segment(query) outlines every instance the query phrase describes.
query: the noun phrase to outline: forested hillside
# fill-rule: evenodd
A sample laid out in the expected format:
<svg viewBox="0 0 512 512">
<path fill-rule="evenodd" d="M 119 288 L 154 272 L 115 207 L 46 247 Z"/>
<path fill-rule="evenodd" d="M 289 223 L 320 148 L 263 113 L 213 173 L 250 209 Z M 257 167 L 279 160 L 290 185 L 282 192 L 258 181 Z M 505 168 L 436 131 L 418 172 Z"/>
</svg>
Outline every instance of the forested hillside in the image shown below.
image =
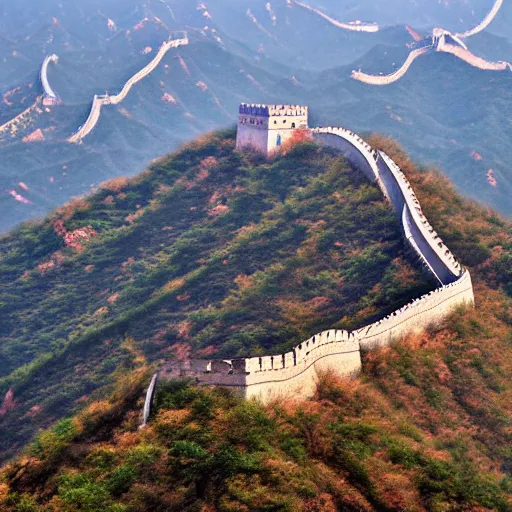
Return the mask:
<svg viewBox="0 0 512 512">
<path fill-rule="evenodd" d="M 42 222 L 26 224 L 0 240 L 0 307 L 3 320 L 0 327 L 0 397 L 7 397 L 6 411 L 0 415 L 0 452 L 9 456 L 39 428 L 79 407 L 123 368 L 131 368 L 141 358 L 153 362 L 192 352 L 199 355 L 245 356 L 289 349 L 317 331 L 332 327 L 357 328 L 395 310 L 433 287 L 404 247 L 399 223 L 377 187 L 335 155 L 311 143 L 300 144 L 267 162 L 257 155 L 234 152 L 234 131 L 211 134 L 154 163 L 150 169 L 133 180 L 119 179 L 105 183 L 95 195 L 70 202 Z"/>
<path fill-rule="evenodd" d="M 307 141 L 266 162 L 256 155 L 233 152 L 233 132 L 212 134 L 157 162 L 137 179 L 106 183 L 96 195 L 68 205 L 43 222 L 25 226 L 2 239 L 2 314 L 14 320 L 2 325 L 4 368 L 1 448 L 8 456 L 42 425 L 75 409 L 82 411 L 39 434 L 19 458 L 3 468 L 0 479 L 0 509 L 8 511 L 281 511 L 380 510 L 413 511 L 512 510 L 512 315 L 512 226 L 497 215 L 457 196 L 450 182 L 435 171 L 419 168 L 391 141 L 374 135 L 368 142 L 388 152 L 408 176 L 430 221 L 459 259 L 470 267 L 475 285 L 476 309 L 459 311 L 442 324 L 364 356 L 362 377 L 345 382 L 325 374 L 312 401 L 283 401 L 265 406 L 232 397 L 228 391 L 196 389 L 182 382 L 159 386 L 153 418 L 147 428 L 138 432 L 143 393 L 157 360 L 194 354 L 237 355 L 287 347 L 322 327 L 358 325 L 430 287 L 403 249 L 398 225 L 376 188 L 334 155 Z"/>
</svg>

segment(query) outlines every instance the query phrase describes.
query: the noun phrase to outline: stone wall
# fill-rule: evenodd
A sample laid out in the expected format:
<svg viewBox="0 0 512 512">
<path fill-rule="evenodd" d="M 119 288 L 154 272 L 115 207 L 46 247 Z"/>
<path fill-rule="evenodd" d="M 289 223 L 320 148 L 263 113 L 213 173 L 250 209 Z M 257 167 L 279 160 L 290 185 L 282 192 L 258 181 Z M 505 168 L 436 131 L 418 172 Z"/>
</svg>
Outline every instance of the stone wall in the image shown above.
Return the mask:
<svg viewBox="0 0 512 512">
<path fill-rule="evenodd" d="M 339 375 L 350 376 L 357 374 L 361 368 L 360 345 L 354 334 L 340 330 L 330 330 L 318 334 L 302 343 L 286 354 L 280 354 L 258 357 L 227 360 L 193 360 L 168 362 L 160 369 L 160 378 L 165 380 L 182 379 L 190 379 L 198 385 L 214 385 L 232 388 L 240 395 L 246 398 L 255 397 L 265 402 L 284 396 L 293 396 L 298 397 L 311 396 L 314 392 L 319 375 L 323 372 L 332 371 Z"/>
<path fill-rule="evenodd" d="M 257 125 L 247 124 L 242 124 L 240 120 L 237 129 L 236 149 L 241 150 L 247 147 L 251 147 L 260 152 L 267 154 L 269 142 L 269 133 L 266 124 L 263 128 Z M 260 118 L 262 122 L 268 123 L 268 119 Z"/>
<path fill-rule="evenodd" d="M 385 318 L 354 332 L 355 337 L 359 340 L 361 349 L 369 350 L 387 345 L 393 340 L 400 339 L 408 334 L 421 331 L 429 326 L 436 325 L 448 315 L 463 305 L 474 305 L 473 289 L 470 275 L 467 269 L 458 280 L 450 284 L 441 287 L 418 299 L 414 300 Z"/>
<path fill-rule="evenodd" d="M 426 328 L 437 323 L 461 306 L 475 304 L 470 272 L 462 268 L 423 215 L 420 204 L 405 176 L 389 156 L 374 149 L 358 136 L 346 129 L 329 127 L 311 129 L 315 140 L 340 152 L 354 168 L 365 173 L 368 178 L 378 183 L 381 189 L 396 211 L 403 227 L 404 236 L 425 267 L 440 282 L 440 287 L 432 292 L 411 302 L 383 319 L 355 331 L 331 330 L 320 333 L 300 344 L 289 353 L 233 360 L 197 360 L 167 363 L 159 374 L 163 379 L 191 378 L 199 385 L 215 385 L 231 387 L 247 398 L 256 397 L 265 402 L 282 396 L 309 397 L 314 393 L 319 374 L 331 370 L 342 376 L 354 375 L 361 370 L 361 349 L 368 350 L 386 345 L 409 334 Z"/>
<path fill-rule="evenodd" d="M 452 283 L 462 275 L 463 269 L 451 252 L 442 241 L 423 214 L 420 203 L 405 176 L 392 159 L 383 152 L 379 152 L 378 166 L 380 174 L 380 181 L 397 212 L 402 214 L 402 220 L 409 224 L 403 228 L 408 229 L 415 242 L 414 249 L 420 252 L 422 259 L 426 261 L 437 279 L 443 284 Z M 403 214 L 404 208 L 407 212 Z"/>
<path fill-rule="evenodd" d="M 122 103 L 134 85 L 154 71 L 168 51 L 172 48 L 176 48 L 180 46 L 188 45 L 189 41 L 185 31 L 183 38 L 164 42 L 161 46 L 156 55 L 147 65 L 127 80 L 119 94 L 115 95 L 108 95 L 94 96 L 90 112 L 86 122 L 71 136 L 66 141 L 70 143 L 80 143 L 88 135 L 92 132 L 100 118 L 102 108 L 104 105 L 117 104 Z"/>
<path fill-rule="evenodd" d="M 315 128 L 311 130 L 313 137 L 320 145 L 331 147 L 343 155 L 350 164 L 358 170 L 363 172 L 371 181 L 376 181 L 379 175 L 379 171 L 376 162 L 377 152 L 359 136 L 348 130 L 341 128 L 335 128 L 330 127 L 326 128 Z"/>
<path fill-rule="evenodd" d="M 312 129 L 315 140 L 339 151 L 356 168 L 378 183 L 383 193 L 393 206 L 403 223 L 403 228 L 407 235 L 407 240 L 426 266 L 438 280 L 442 284 L 452 283 L 462 275 L 462 268 L 431 226 L 422 212 L 419 202 L 404 174 L 388 155 L 381 151 L 376 151 L 358 136 L 346 129 L 329 127 Z"/>
<path fill-rule="evenodd" d="M 245 360 L 247 374 L 246 378 L 245 397 L 250 398 L 255 397 L 265 402 L 285 396 L 292 397 L 298 397 L 311 396 L 315 391 L 318 378 L 321 373 L 332 371 L 338 375 L 349 377 L 357 374 L 361 369 L 361 360 L 359 342 L 354 335 L 346 331 L 338 330 L 329 330 L 316 335 L 297 346 L 292 352 L 275 356 L 266 356 L 259 358 L 250 358 Z"/>
<path fill-rule="evenodd" d="M 411 51 L 403 65 L 399 69 L 388 75 L 372 75 L 359 71 L 352 71 L 351 76 L 354 79 L 368 84 L 381 86 L 388 85 L 401 79 L 406 74 L 413 63 L 417 58 L 427 53 L 431 50 L 431 46 L 429 47 L 425 46 Z"/>
</svg>

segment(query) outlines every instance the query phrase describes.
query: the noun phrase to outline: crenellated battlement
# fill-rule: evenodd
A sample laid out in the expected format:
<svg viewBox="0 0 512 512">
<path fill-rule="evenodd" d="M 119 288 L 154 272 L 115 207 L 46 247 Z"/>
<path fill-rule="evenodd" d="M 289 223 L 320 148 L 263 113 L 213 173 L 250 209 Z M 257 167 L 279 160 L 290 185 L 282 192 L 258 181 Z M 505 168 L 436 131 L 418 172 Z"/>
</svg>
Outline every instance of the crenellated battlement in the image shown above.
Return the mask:
<svg viewBox="0 0 512 512">
<path fill-rule="evenodd" d="M 331 371 L 348 376 L 356 375 L 361 369 L 360 343 L 356 333 L 342 330 L 329 330 L 318 333 L 286 353 L 246 358 L 224 359 L 206 359 L 169 362 L 160 369 L 160 378 L 165 380 L 182 379 L 192 379 L 197 385 L 213 385 L 233 388 L 246 398 L 257 397 L 265 401 L 285 395 L 307 396 L 313 393 L 319 371 Z"/>
<path fill-rule="evenodd" d="M 308 116 L 308 107 L 299 105 L 284 105 L 250 104 L 242 103 L 239 108 L 239 114 L 243 115 L 266 116 L 268 117 L 273 116 Z"/>
</svg>

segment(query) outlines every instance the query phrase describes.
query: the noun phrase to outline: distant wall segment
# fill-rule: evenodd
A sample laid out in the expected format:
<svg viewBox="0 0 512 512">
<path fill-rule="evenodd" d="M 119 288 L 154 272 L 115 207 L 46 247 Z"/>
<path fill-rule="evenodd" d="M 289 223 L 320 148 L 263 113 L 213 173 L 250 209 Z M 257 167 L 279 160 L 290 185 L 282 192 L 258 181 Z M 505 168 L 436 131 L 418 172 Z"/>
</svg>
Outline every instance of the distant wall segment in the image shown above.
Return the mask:
<svg viewBox="0 0 512 512">
<path fill-rule="evenodd" d="M 83 125 L 71 136 L 66 141 L 70 143 L 81 143 L 83 139 L 93 131 L 100 118 L 102 107 L 111 104 L 115 105 L 121 103 L 127 96 L 134 85 L 143 79 L 154 71 L 168 51 L 173 48 L 190 44 L 188 38 L 185 34 L 185 37 L 164 42 L 159 49 L 155 57 L 144 67 L 127 80 L 119 94 L 115 95 L 101 95 L 103 96 L 94 95 L 90 111 L 87 119 Z"/>
<path fill-rule="evenodd" d="M 353 376 L 361 370 L 361 350 L 369 350 L 387 345 L 393 340 L 424 329 L 441 321 L 459 307 L 474 304 L 474 296 L 470 272 L 461 266 L 434 230 L 422 212 L 420 204 L 404 174 L 388 155 L 373 148 L 356 134 L 343 128 L 328 127 L 311 129 L 314 139 L 321 144 L 339 151 L 353 167 L 378 184 L 385 196 L 395 209 L 402 225 L 404 236 L 428 272 L 437 279 L 440 285 L 437 289 L 413 301 L 377 322 L 352 332 L 341 330 L 330 330 L 319 333 L 297 346 L 289 353 L 257 357 L 226 360 L 192 360 L 166 363 L 160 370 L 161 379 L 189 378 L 201 385 L 212 385 L 230 387 L 246 398 L 256 397 L 266 402 L 283 396 L 308 397 L 314 393 L 321 372 L 331 371 L 342 376 Z"/>
<path fill-rule="evenodd" d="M 40 75 L 40 79 L 43 87 L 44 92 L 43 105 L 52 105 L 59 104 L 60 101 L 57 95 L 50 86 L 48 78 L 48 65 L 52 62 L 57 64 L 60 58 L 55 54 L 51 54 L 45 58 L 41 67 Z"/>
</svg>

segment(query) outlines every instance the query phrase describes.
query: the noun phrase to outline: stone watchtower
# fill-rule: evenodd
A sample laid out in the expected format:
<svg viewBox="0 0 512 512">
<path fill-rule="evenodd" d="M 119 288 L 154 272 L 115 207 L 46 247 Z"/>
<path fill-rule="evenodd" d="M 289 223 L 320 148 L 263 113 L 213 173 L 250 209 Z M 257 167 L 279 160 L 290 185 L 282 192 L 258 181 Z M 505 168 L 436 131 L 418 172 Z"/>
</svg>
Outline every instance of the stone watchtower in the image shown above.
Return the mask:
<svg viewBox="0 0 512 512">
<path fill-rule="evenodd" d="M 250 146 L 263 153 L 268 154 L 278 149 L 286 140 L 290 139 L 295 129 L 308 127 L 308 107 L 296 105 L 259 105 L 242 103 L 239 108 L 236 149 L 240 149 Z"/>
</svg>

